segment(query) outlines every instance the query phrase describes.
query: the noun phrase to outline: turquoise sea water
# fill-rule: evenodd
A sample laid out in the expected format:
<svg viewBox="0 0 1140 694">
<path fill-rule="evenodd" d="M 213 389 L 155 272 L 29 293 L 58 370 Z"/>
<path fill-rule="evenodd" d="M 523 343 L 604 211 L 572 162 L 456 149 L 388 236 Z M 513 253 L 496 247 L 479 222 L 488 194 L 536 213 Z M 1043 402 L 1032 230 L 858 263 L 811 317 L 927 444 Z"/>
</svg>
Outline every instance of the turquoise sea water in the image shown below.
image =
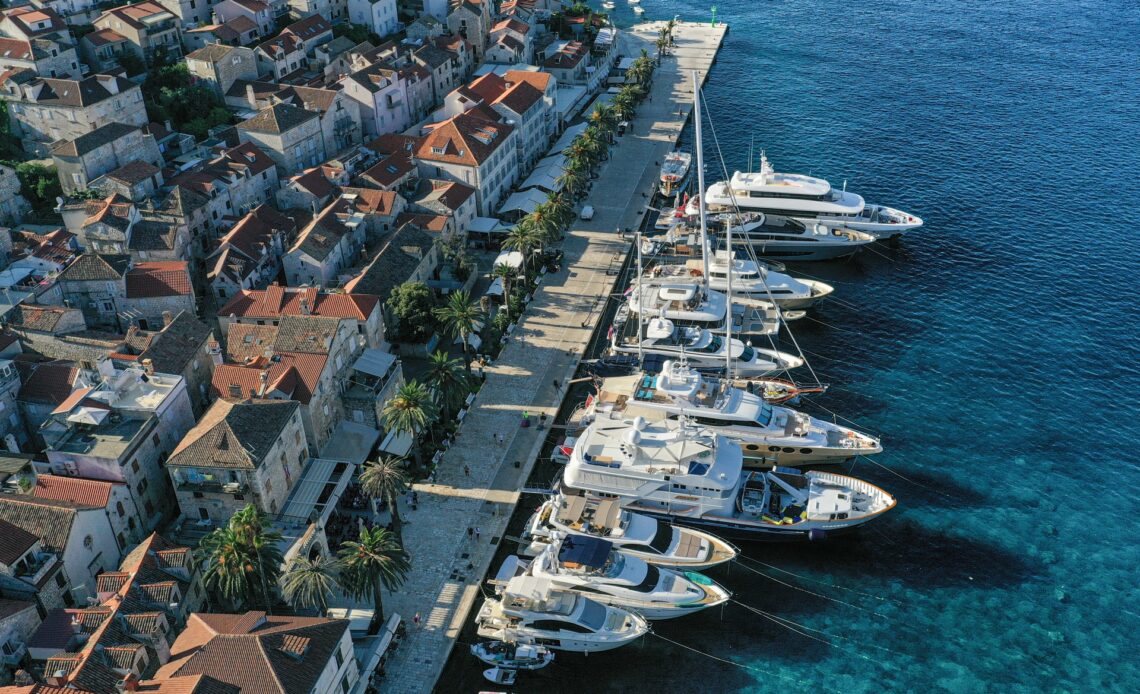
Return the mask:
<svg viewBox="0 0 1140 694">
<path fill-rule="evenodd" d="M 907 479 L 865 462 L 853 471 L 897 494 L 900 507 L 854 536 L 809 545 L 747 546 L 744 564 L 712 573 L 740 602 L 796 623 L 799 633 L 739 606 L 655 625 L 657 635 L 752 669 L 731 666 L 657 638 L 614 653 L 562 657 L 547 671 L 522 677 L 514 691 L 658 691 L 835 692 L 1140 691 L 1140 501 L 1140 347 L 1140 314 L 1135 287 L 1140 267 L 1140 5 L 1128 2 L 849 0 L 843 3 L 721 0 L 718 15 L 732 27 L 705 94 L 728 168 L 745 168 L 752 136 L 780 171 L 812 172 L 877 201 L 920 214 L 928 224 L 896 249 L 878 247 L 847 262 L 794 268 L 835 283 L 837 299 L 793 327 L 831 392 L 817 402 L 882 436 L 887 450 L 875 460 Z M 665 0 L 643 0 L 647 19 L 708 19 L 708 7 Z M 452 663 L 439 691 L 486 690 L 474 665 Z M 619 22 L 633 17 L 619 1 Z"/>
</svg>

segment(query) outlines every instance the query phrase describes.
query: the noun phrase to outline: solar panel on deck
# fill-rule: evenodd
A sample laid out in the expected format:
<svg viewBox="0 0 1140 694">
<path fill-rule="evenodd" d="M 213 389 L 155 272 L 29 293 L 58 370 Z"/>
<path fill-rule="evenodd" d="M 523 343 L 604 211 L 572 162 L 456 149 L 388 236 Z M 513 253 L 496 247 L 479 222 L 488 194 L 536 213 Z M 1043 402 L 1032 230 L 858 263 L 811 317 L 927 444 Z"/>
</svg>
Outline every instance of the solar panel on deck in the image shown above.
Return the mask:
<svg viewBox="0 0 1140 694">
<path fill-rule="evenodd" d="M 575 536 L 571 536 L 564 540 L 559 552 L 559 561 L 563 563 L 575 563 L 590 567 L 602 567 L 612 548 L 612 542 L 598 538 Z"/>
</svg>

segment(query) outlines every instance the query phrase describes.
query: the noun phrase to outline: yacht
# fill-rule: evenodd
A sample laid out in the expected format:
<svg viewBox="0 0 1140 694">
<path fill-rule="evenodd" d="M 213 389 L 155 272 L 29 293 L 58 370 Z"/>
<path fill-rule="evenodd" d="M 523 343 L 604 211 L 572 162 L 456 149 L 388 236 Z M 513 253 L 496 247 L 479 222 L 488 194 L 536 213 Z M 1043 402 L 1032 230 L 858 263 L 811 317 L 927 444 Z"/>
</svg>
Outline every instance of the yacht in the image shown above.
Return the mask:
<svg viewBox="0 0 1140 694">
<path fill-rule="evenodd" d="M 639 16 L 645 13 L 645 9 L 635 4 L 633 8 L 633 12 Z M 637 0 L 629 0 L 632 2 L 637 2 Z"/>
<path fill-rule="evenodd" d="M 631 643 L 648 632 L 648 624 L 644 617 L 619 608 L 607 606 L 574 592 L 554 588 L 549 580 L 520 575 L 504 585 L 501 598 L 487 597 L 476 618 L 477 632 L 480 637 L 518 644 L 542 645 L 549 649 L 588 653 L 611 650 Z"/>
<path fill-rule="evenodd" d="M 773 301 L 783 309 L 806 309 L 820 302 L 834 291 L 832 286 L 820 281 L 794 278 L 786 274 L 774 271 L 763 264 L 744 259 L 730 259 L 728 251 L 717 251 L 709 260 L 709 286 L 713 291 L 728 292 L 730 266 L 733 297 L 741 296 Z M 691 269 L 703 273 L 701 260 L 689 260 L 686 264 Z"/>
<path fill-rule="evenodd" d="M 507 670 L 538 670 L 553 662 L 555 654 L 545 647 L 526 644 L 520 644 L 495 641 L 489 641 L 470 645 L 470 653 L 486 664 Z"/>
<path fill-rule="evenodd" d="M 775 465 L 814 465 L 849 461 L 857 456 L 877 454 L 883 450 L 879 440 L 856 430 L 821 420 L 789 408 L 768 403 L 760 396 L 736 387 L 729 381 L 705 377 L 680 361 L 665 361 L 660 373 L 609 377 L 602 379 L 597 395 L 583 414 L 583 422 L 641 417 L 652 420 L 688 418 L 742 446 L 746 467 L 771 467 Z"/>
<path fill-rule="evenodd" d="M 827 180 L 806 175 L 775 172 L 764 153 L 761 154 L 761 171 L 752 173 L 734 172 L 730 182 L 719 181 L 711 185 L 706 192 L 706 202 L 710 209 L 747 212 L 758 212 L 806 219 L 868 233 L 879 239 L 895 237 L 922 226 L 924 221 L 916 216 L 890 207 L 866 204 L 862 196 L 843 190 L 835 190 Z"/>
<path fill-rule="evenodd" d="M 628 313 L 642 314 L 647 318 L 659 317 L 671 320 L 675 326 L 705 328 L 716 334 L 726 334 L 730 302 L 723 292 L 708 289 L 699 278 L 695 279 L 691 270 L 681 266 L 659 265 L 648 273 L 634 279 L 627 291 L 627 302 L 622 308 L 628 307 Z M 734 297 L 732 303 L 732 334 L 761 336 L 778 334 L 780 314 L 771 303 L 757 299 Z M 628 314 L 620 314 L 614 321 L 624 320 Z"/>
<path fill-rule="evenodd" d="M 611 348 L 615 353 L 660 355 L 669 358 L 686 358 L 695 368 L 720 371 L 726 368 L 726 358 L 731 357 L 733 374 L 743 376 L 761 376 L 793 369 L 803 365 L 803 358 L 773 349 L 756 348 L 734 338 L 730 340 L 716 335 L 706 329 L 675 326 L 671 320 L 653 317 L 643 328 L 634 320 L 627 320 L 622 323 L 616 322 L 610 329 Z"/>
<path fill-rule="evenodd" d="M 669 196 L 674 194 L 686 180 L 691 166 L 692 155 L 686 152 L 674 151 L 665 156 L 660 175 L 660 190 L 663 195 Z"/>
<path fill-rule="evenodd" d="M 760 540 L 821 539 L 831 534 L 848 531 L 885 513 L 897 503 L 891 495 L 868 482 L 833 473 L 777 467 L 769 471 L 744 471 L 742 447 L 707 429 L 672 421 L 650 422 L 640 416 L 631 420 L 598 420 L 580 434 L 571 459 L 562 473 L 562 488 L 590 495 L 615 496 L 625 508 L 681 524 L 710 529 L 723 536 Z"/>
<path fill-rule="evenodd" d="M 492 584 L 501 586 L 517 576 L 527 575 L 550 581 L 555 588 L 581 594 L 600 603 L 633 611 L 650 620 L 664 620 L 691 614 L 726 602 L 731 594 L 706 576 L 693 572 L 680 572 L 651 565 L 641 559 L 614 548 L 613 543 L 605 539 L 570 535 L 559 535 L 533 560 L 527 561 L 515 556 L 507 556 Z"/>
<path fill-rule="evenodd" d="M 875 241 L 875 237 L 866 233 L 838 227 L 833 227 L 811 220 L 798 220 L 790 217 L 761 213 L 748 213 L 743 215 L 733 214 L 719 215 L 713 218 L 718 222 L 733 225 L 732 231 L 734 248 L 749 246 L 760 256 L 798 262 L 829 260 L 847 257 Z"/>
<path fill-rule="evenodd" d="M 545 501 L 528 521 L 523 537 L 530 543 L 522 553 L 533 556 L 539 554 L 557 538 L 564 534 L 573 537 L 606 539 L 623 552 L 656 567 L 690 571 L 708 569 L 736 558 L 737 551 L 732 545 L 710 534 L 698 530 L 676 526 L 623 509 L 616 499 L 589 498 L 580 494 L 561 494 Z"/>
</svg>

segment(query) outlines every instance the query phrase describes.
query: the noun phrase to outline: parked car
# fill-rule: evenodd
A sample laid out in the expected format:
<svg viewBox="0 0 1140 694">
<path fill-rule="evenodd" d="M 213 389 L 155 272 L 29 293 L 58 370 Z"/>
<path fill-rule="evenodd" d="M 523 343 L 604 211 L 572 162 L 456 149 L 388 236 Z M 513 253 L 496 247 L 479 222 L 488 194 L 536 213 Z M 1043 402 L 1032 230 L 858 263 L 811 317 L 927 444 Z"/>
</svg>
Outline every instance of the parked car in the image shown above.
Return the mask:
<svg viewBox="0 0 1140 694">
<path fill-rule="evenodd" d="M 587 205 L 582 208 L 580 215 L 581 220 L 591 220 L 594 216 L 595 210 L 591 205 Z"/>
</svg>

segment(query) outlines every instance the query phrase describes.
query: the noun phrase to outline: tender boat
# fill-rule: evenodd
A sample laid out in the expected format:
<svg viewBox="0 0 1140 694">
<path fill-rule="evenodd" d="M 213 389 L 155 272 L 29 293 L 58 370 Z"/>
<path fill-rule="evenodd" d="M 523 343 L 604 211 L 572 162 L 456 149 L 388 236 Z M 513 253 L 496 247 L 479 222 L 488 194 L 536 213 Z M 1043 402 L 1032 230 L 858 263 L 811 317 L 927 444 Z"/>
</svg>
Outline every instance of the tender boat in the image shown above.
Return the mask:
<svg viewBox="0 0 1140 694">
<path fill-rule="evenodd" d="M 827 391 L 829 384 L 802 385 L 786 379 L 766 378 L 768 379 L 733 379 L 733 385 L 761 397 L 767 402 L 773 404 L 794 403 L 798 401 L 801 396 L 811 394 L 821 394 Z"/>
<path fill-rule="evenodd" d="M 866 204 L 862 196 L 843 190 L 835 190 L 827 180 L 806 175 L 775 172 L 764 153 L 761 154 L 761 171 L 753 173 L 734 172 L 730 182 L 723 181 L 712 184 L 706 192 L 706 201 L 710 210 L 718 209 L 727 211 L 754 212 L 807 219 L 827 225 L 838 226 L 870 234 L 877 239 L 896 237 L 908 231 L 921 227 L 924 223 L 919 217 L 890 207 Z"/>
<path fill-rule="evenodd" d="M 616 499 L 589 498 L 580 494 L 560 494 L 546 501 L 529 520 L 523 535 L 529 542 L 523 553 L 534 556 L 540 553 L 558 537 L 565 535 L 605 539 L 627 554 L 654 566 L 688 571 L 703 570 L 728 562 L 736 557 L 737 551 L 732 545 L 708 533 L 672 525 L 623 509 Z"/>
<path fill-rule="evenodd" d="M 645 13 L 645 9 L 639 6 L 640 5 L 636 5 L 632 8 L 634 13 L 640 16 L 641 15 Z M 632 3 L 636 0 L 631 0 Z"/>
<path fill-rule="evenodd" d="M 597 396 L 591 399 L 591 406 L 583 412 L 583 423 L 594 421 L 621 421 L 641 417 L 653 421 L 666 419 L 689 418 L 741 445 L 747 467 L 771 467 L 777 465 L 814 465 L 849 461 L 858 456 L 877 454 L 883 450 L 878 439 L 852 429 L 815 418 L 787 407 L 770 404 L 761 397 L 733 385 L 730 381 L 706 377 L 681 361 L 665 361 L 660 373 L 610 377 L 602 379 Z"/>
<path fill-rule="evenodd" d="M 709 529 L 725 536 L 761 540 L 790 540 L 821 539 L 829 534 L 848 531 L 884 514 L 896 504 L 894 497 L 868 482 L 832 473 L 777 467 L 770 471 L 744 471 L 741 446 L 707 429 L 673 421 L 651 422 L 639 417 L 631 421 L 595 421 L 582 432 L 562 476 L 562 489 L 617 498 L 626 509 L 683 524 Z"/>
<path fill-rule="evenodd" d="M 663 195 L 673 195 L 688 177 L 692 159 L 692 154 L 685 152 L 676 151 L 667 154 L 662 165 L 660 177 L 660 190 Z"/>
<path fill-rule="evenodd" d="M 545 647 L 528 644 L 520 644 L 495 641 L 489 641 L 471 645 L 470 653 L 486 664 L 508 670 L 538 670 L 553 662 L 555 654 Z"/>
<path fill-rule="evenodd" d="M 644 617 L 622 609 L 605 605 L 576 593 L 554 588 L 549 580 L 522 576 L 510 580 L 503 590 L 501 598 L 487 597 L 476 618 L 477 632 L 480 637 L 521 644 L 540 644 L 549 649 L 588 653 L 615 649 L 633 642 L 648 632 L 648 624 Z"/>
<path fill-rule="evenodd" d="M 730 593 L 702 574 L 691 572 L 683 573 L 651 565 L 639 558 L 615 548 L 613 543 L 607 540 L 583 536 L 558 534 L 545 549 L 529 562 L 514 556 L 506 558 L 492 584 L 503 585 L 516 576 L 527 575 L 550 581 L 554 587 L 582 594 L 601 603 L 634 611 L 650 620 L 670 619 L 694 613 L 727 602 Z"/>
<path fill-rule="evenodd" d="M 616 353 L 658 355 L 668 358 L 685 358 L 697 369 L 720 371 L 726 368 L 726 357 L 731 356 L 733 374 L 741 376 L 762 376 L 781 372 L 802 366 L 804 362 L 800 357 L 776 350 L 754 347 L 734 338 L 730 340 L 716 335 L 706 329 L 676 326 L 669 319 L 655 318 L 647 322 L 643 329 L 635 320 L 626 320 L 611 327 L 611 348 Z"/>
</svg>

